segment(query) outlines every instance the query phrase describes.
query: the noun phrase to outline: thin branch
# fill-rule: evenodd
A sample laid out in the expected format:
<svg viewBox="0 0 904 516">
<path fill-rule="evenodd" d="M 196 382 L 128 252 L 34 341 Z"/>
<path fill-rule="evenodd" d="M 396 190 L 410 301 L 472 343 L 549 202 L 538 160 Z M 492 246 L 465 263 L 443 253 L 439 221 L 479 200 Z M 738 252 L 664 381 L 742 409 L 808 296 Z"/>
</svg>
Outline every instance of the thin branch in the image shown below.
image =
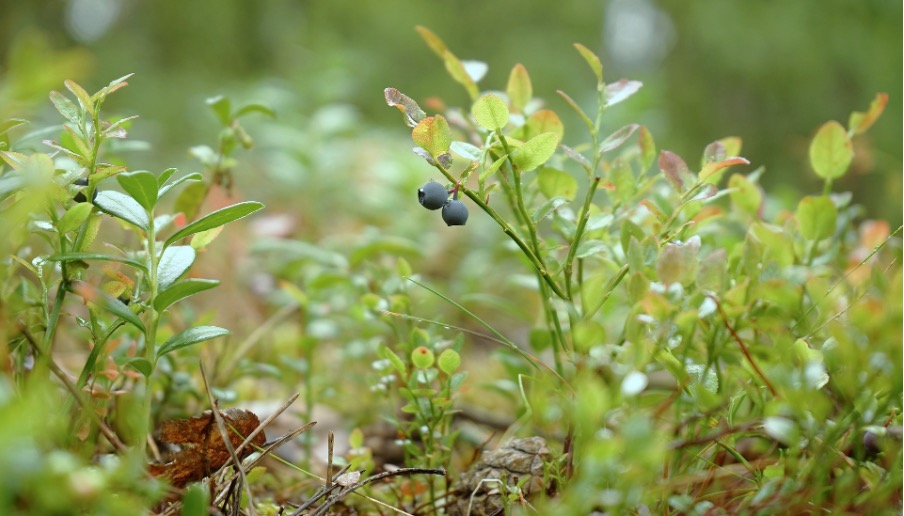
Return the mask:
<svg viewBox="0 0 904 516">
<path fill-rule="evenodd" d="M 214 398 L 209 385 L 203 362 L 199 362 L 200 369 L 213 414 L 216 420 L 217 425 L 224 442 L 224 445 L 229 452 L 236 470 L 238 473 L 246 492 L 248 499 L 248 509 L 251 516 L 255 516 L 253 497 L 249 486 L 240 460 L 236 454 L 235 450 L 232 445 L 228 430 L 219 410 L 217 402 Z"/>
<path fill-rule="evenodd" d="M 706 294 L 716 305 L 725 326 L 739 346 L 747 361 L 763 381 L 772 394 L 777 397 L 778 394 L 775 388 L 754 360 L 747 347 L 729 322 L 727 315 L 718 299 L 713 294 Z"/>
<path fill-rule="evenodd" d="M 312 516 L 321 516 L 327 513 L 328 508 L 343 498 L 348 494 L 353 492 L 359 488 L 381 479 L 397 475 L 429 474 L 446 476 L 446 470 L 443 468 L 401 468 L 393 471 L 388 471 L 369 477 L 366 479 L 346 487 L 341 491 L 331 496 L 327 499 L 325 503 L 314 512 Z"/>
</svg>

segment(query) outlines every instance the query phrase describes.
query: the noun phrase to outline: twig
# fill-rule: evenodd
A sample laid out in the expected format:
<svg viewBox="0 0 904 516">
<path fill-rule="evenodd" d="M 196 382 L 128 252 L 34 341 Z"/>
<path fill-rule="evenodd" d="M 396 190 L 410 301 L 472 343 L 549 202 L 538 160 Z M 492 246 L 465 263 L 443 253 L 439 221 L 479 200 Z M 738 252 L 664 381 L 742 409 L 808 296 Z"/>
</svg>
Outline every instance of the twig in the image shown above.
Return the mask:
<svg viewBox="0 0 904 516">
<path fill-rule="evenodd" d="M 253 497 L 249 486 L 240 460 L 236 454 L 235 450 L 232 445 L 230 437 L 225 422 L 220 414 L 217 402 L 214 398 L 209 385 L 203 362 L 199 362 L 201 372 L 205 387 L 214 417 L 226 448 L 229 452 L 236 470 L 238 473 L 248 498 L 248 509 L 251 516 L 255 516 Z"/>
<path fill-rule="evenodd" d="M 282 406 L 260 423 L 256 429 L 249 434 L 236 450 L 239 455 L 246 445 L 251 442 L 253 438 L 265 428 L 271 422 L 280 415 L 299 397 L 299 393 L 296 393 L 288 399 Z"/>
<path fill-rule="evenodd" d="M 443 468 L 401 468 L 396 470 L 384 472 L 373 476 L 344 488 L 343 490 L 329 497 L 324 504 L 315 511 L 312 516 L 321 516 L 327 513 L 329 507 L 337 502 L 348 494 L 368 484 L 391 476 L 400 475 L 427 474 L 446 476 L 446 470 Z"/>
<path fill-rule="evenodd" d="M 754 360 L 747 347 L 731 325 L 725 312 L 721 304 L 714 294 L 706 294 L 716 305 L 725 326 L 739 346 L 747 361 L 763 381 L 772 394 L 777 397 L 778 394 L 775 388 Z"/>
<path fill-rule="evenodd" d="M 322 498 L 341 485 L 334 483 L 321 485 L 315 493 L 292 513 L 288 516 L 300 516 L 303 512 L 305 510 Z M 337 474 L 338 477 L 345 473 L 351 466 L 351 464 L 346 464 Z"/>
</svg>

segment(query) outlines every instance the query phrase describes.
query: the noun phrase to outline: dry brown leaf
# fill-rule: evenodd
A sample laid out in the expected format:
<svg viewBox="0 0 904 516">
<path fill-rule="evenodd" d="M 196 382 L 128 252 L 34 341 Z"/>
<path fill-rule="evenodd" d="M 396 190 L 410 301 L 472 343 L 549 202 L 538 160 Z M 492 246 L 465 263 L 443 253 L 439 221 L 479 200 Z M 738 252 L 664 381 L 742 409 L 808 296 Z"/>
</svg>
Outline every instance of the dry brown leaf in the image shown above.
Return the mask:
<svg viewBox="0 0 904 516">
<path fill-rule="evenodd" d="M 183 487 L 189 483 L 211 475 L 230 462 L 231 458 L 211 411 L 206 411 L 201 416 L 184 420 L 173 420 L 163 422 L 158 430 L 157 439 L 162 442 L 178 446 L 179 450 L 169 456 L 164 464 L 151 464 L 148 469 L 153 476 L 165 478 L 175 487 Z M 260 420 L 253 412 L 237 409 L 228 409 L 221 412 L 229 433 L 232 447 L 237 448 L 244 440 L 243 436 L 247 436 L 259 426 Z M 258 447 L 263 446 L 266 440 L 263 430 L 251 442 Z M 239 458 L 243 458 L 256 450 L 250 446 L 243 449 Z M 232 426 L 240 435 L 228 428 Z"/>
</svg>

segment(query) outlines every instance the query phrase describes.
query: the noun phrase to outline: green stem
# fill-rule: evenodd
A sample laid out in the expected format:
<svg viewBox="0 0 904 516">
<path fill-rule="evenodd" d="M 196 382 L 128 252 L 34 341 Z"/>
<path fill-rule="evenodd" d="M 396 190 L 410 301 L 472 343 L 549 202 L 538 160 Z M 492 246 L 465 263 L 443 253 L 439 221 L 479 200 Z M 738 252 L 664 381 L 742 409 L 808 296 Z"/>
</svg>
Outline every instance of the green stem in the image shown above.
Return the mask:
<svg viewBox="0 0 904 516">
<path fill-rule="evenodd" d="M 583 235 L 584 230 L 589 219 L 589 209 L 601 179 L 600 175 L 594 175 L 591 180 L 587 190 L 583 204 L 579 212 L 577 226 L 574 237 L 570 246 L 565 262 L 564 272 L 567 298 L 569 300 L 573 299 L 572 284 L 572 273 L 575 255 Z M 598 160 L 595 160 L 593 170 L 596 170 L 598 166 Z"/>
<path fill-rule="evenodd" d="M 536 255 L 530 247 L 517 233 L 497 212 L 481 199 L 477 193 L 461 185 L 460 190 L 495 221 L 509 237 L 519 247 L 551 289 L 556 295 L 564 299 L 565 295 L 564 292 L 551 276 L 543 263 Z M 457 183 L 457 180 L 441 165 L 436 162 L 435 166 L 450 182 Z"/>
<path fill-rule="evenodd" d="M 148 322 L 145 335 L 145 358 L 152 365 L 151 374 L 146 380 L 143 402 L 142 418 L 145 423 L 145 431 L 142 439 L 137 444 L 142 457 L 146 453 L 147 433 L 150 429 L 152 418 L 152 395 L 151 380 L 156 363 L 156 338 L 160 315 L 154 306 L 154 302 L 158 293 L 158 261 L 156 235 L 153 213 L 149 213 L 149 221 L 147 235 L 146 250 L 148 258 L 148 280 L 149 286 L 148 309 Z"/>
</svg>

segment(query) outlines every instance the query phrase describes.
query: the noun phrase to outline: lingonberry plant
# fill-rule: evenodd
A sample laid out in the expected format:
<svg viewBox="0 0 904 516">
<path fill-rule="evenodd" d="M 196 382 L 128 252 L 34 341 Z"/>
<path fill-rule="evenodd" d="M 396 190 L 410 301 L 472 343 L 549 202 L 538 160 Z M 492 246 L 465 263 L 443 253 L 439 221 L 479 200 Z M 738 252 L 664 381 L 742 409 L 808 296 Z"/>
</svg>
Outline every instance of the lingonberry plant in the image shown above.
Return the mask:
<svg viewBox="0 0 904 516">
<path fill-rule="evenodd" d="M 730 511 L 866 510 L 890 506 L 901 495 L 901 440 L 886 439 L 878 456 L 865 452 L 864 435 L 885 435 L 901 425 L 900 240 L 884 221 L 860 221 L 861 210 L 846 193 L 833 191 L 835 180 L 846 174 L 854 155 L 852 140 L 867 131 L 882 113 L 888 96 L 879 93 L 866 112 L 853 112 L 847 126 L 831 121 L 819 128 L 809 147 L 810 168 L 825 182 L 821 194 L 804 196 L 793 211 L 766 194 L 758 183 L 765 169 L 749 170 L 737 136 L 706 144 L 697 167 L 668 150 L 657 151 L 649 129 L 633 123 L 605 135 L 606 113 L 641 89 L 641 82 L 622 79 L 606 84 L 600 59 L 584 45 L 574 45 L 595 78 L 596 102 L 589 112 L 565 92 L 557 91 L 559 103 L 572 109 L 584 126 L 584 136 L 567 135 L 561 118 L 534 90 L 525 66 L 515 65 L 503 90 L 480 91 L 481 68 L 459 59 L 433 32 L 419 26 L 418 32 L 467 94 L 468 105 L 428 116 L 414 100 L 393 87 L 385 90 L 386 102 L 403 113 L 420 157 L 501 228 L 500 238 L 512 240 L 532 271 L 541 310 L 529 343 L 507 346 L 528 358 L 524 371 L 526 417 L 516 432 L 557 436 L 565 461 L 562 478 L 545 491 L 557 495 L 539 503 L 547 509 L 583 515 L 594 510 L 704 513 L 718 506 Z M 528 345 L 553 361 L 550 367 L 523 351 Z"/>
<path fill-rule="evenodd" d="M 92 94 L 73 81 L 64 83 L 73 98 L 53 91 L 49 98 L 64 120 L 58 140 L 44 140 L 48 153 L 32 147 L 28 137 L 19 145 L 6 139 L 0 155 L 9 169 L 0 171 L 0 225 L 3 229 L 2 304 L 5 318 L 16 325 L 6 329 L 14 378 L 25 386 L 30 380 L 45 382 L 51 373 L 68 388 L 70 398 L 63 403 L 49 401 L 37 411 L 57 412 L 75 402 L 80 405 L 69 440 L 102 432 L 113 447 L 123 452 L 132 445 L 131 460 L 143 466 L 152 419 L 157 365 L 175 351 L 228 334 L 228 329 L 207 325 L 165 325 L 166 314 L 177 302 L 218 285 L 217 279 L 183 278 L 193 265 L 198 250 L 210 243 L 219 227 L 262 209 L 261 202 L 241 202 L 196 218 L 204 194 L 181 203 L 195 208 L 169 214 L 161 203 L 181 185 L 200 185 L 205 194 L 208 187 L 200 173 L 177 176 L 176 168 L 157 173 L 128 170 L 119 157 L 107 152 L 107 144 L 127 137 L 126 129 L 135 116 L 106 121 L 100 112 L 108 96 L 127 85 L 127 75 Z M 59 367 L 58 342 L 62 340 L 87 352 L 74 383 Z M 232 149 L 222 136 L 216 173 L 224 166 Z M 115 483 L 116 468 L 110 467 L 96 482 Z M 234 131 L 240 126 L 233 121 L 244 112 L 229 115 L 227 102 L 225 118 Z M 91 507 L 92 499 L 81 500 L 74 494 L 71 507 Z M 224 103 L 215 101 L 213 109 L 220 114 Z M 44 496 L 28 502 L 40 504 Z"/>
</svg>

